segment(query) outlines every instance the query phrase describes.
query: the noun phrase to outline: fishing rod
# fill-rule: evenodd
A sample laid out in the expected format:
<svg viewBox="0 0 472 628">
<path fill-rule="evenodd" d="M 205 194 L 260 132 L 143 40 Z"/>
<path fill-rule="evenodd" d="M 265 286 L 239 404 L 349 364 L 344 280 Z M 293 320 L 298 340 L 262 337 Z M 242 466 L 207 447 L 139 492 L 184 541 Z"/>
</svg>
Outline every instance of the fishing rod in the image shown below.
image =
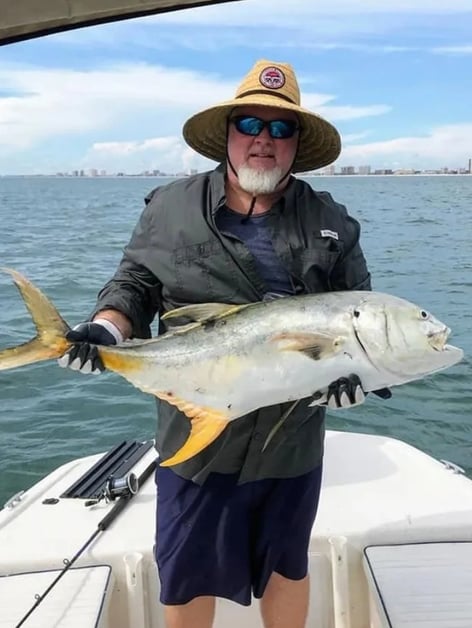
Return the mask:
<svg viewBox="0 0 472 628">
<path fill-rule="evenodd" d="M 36 601 L 15 627 L 20 628 L 56 585 L 99 534 L 107 530 L 113 522 L 137 493 L 141 487 L 154 471 L 157 464 L 156 457 L 144 470 L 139 477 L 131 473 L 121 478 L 111 478 L 109 479 L 103 492 L 98 499 L 89 501 L 85 503 L 86 507 L 97 503 L 103 499 L 110 501 L 118 500 L 106 516 L 97 524 L 97 528 L 91 535 L 84 544 L 70 560 L 66 558 L 63 562 L 65 566 L 54 580 L 42 594 L 35 594 Z"/>
</svg>

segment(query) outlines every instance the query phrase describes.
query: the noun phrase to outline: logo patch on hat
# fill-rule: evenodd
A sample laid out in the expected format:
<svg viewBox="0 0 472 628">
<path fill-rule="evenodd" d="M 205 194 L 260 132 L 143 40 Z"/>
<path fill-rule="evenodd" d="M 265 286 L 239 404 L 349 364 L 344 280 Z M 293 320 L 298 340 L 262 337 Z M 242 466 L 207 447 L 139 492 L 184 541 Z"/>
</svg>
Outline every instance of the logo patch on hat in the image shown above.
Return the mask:
<svg viewBox="0 0 472 628">
<path fill-rule="evenodd" d="M 263 69 L 259 77 L 260 83 L 265 87 L 271 89 L 278 89 L 282 87 L 285 83 L 285 75 L 279 68 L 272 66 Z"/>
</svg>

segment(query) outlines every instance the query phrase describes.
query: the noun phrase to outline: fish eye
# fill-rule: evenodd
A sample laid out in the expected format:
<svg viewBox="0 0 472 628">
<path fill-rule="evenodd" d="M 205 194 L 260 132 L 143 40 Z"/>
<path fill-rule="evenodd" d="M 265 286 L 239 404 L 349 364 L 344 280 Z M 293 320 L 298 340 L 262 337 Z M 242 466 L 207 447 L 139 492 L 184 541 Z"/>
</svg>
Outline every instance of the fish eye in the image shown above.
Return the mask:
<svg viewBox="0 0 472 628">
<path fill-rule="evenodd" d="M 420 313 L 420 317 L 424 320 L 430 319 L 429 318 L 430 316 L 428 312 L 424 310 L 421 310 Z"/>
<path fill-rule="evenodd" d="M 358 310 L 354 310 L 353 313 L 354 317 L 359 318 L 360 316 L 360 311 Z"/>
</svg>

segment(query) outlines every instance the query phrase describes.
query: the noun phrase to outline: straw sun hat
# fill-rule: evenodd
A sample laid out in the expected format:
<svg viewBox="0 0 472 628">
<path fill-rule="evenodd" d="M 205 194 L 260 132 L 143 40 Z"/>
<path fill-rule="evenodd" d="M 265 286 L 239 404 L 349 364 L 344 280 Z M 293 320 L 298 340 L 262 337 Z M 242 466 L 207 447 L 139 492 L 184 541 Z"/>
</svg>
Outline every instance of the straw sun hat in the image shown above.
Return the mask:
<svg viewBox="0 0 472 628">
<path fill-rule="evenodd" d="M 292 170 L 296 172 L 304 172 L 317 169 L 336 161 L 341 149 L 341 142 L 339 134 L 335 127 L 320 116 L 300 106 L 300 91 L 293 68 L 290 64 L 259 60 L 243 79 L 236 92 L 235 98 L 216 105 L 200 112 L 188 119 L 183 128 L 185 142 L 200 154 L 218 162 L 224 162 L 226 158 L 227 119 L 231 111 L 236 107 L 251 105 L 262 105 L 294 111 L 298 117 L 301 125 L 299 149 Z"/>
</svg>

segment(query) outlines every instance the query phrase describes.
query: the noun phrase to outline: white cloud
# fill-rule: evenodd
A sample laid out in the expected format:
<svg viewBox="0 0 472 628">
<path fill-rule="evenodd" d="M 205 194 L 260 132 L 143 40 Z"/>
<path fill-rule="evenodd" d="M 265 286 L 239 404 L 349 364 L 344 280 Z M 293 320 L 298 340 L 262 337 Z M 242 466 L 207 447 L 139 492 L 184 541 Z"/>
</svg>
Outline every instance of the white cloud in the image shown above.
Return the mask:
<svg viewBox="0 0 472 628">
<path fill-rule="evenodd" d="M 472 11 L 472 5 L 470 0 L 451 0 L 447 3 L 442 0 L 387 0 L 318 0 L 311 2 L 307 0 L 293 0 L 289 3 L 284 0 L 271 0 L 269 7 L 267 0 L 246 0 L 240 2 L 196 8 L 191 10 L 164 14 L 147 19 L 160 23 L 189 24 L 224 24 L 236 26 L 248 26 L 248 19 L 250 24 L 258 24 L 265 27 L 272 25 L 302 24 L 301 20 L 310 20 L 316 17 L 347 15 L 354 16 L 365 14 L 398 14 L 402 13 L 415 14 L 446 14 Z"/>
<path fill-rule="evenodd" d="M 4 90 L 11 90 L 15 96 L 0 98 L 0 146 L 22 150 L 54 137 L 77 136 L 86 133 L 106 131 L 111 140 L 121 142 L 120 126 L 131 119 L 135 121 L 146 114 L 152 119 L 153 129 L 157 134 L 180 133 L 182 122 L 195 111 L 214 103 L 230 98 L 234 93 L 237 82 L 224 77 L 185 70 L 140 64 L 117 66 L 89 71 L 0 66 L 0 84 Z M 335 96 L 307 91 L 303 96 L 304 105 L 335 121 L 385 114 L 390 108 L 385 105 L 350 106 L 334 104 Z M 131 142 L 127 150 L 135 150 Z"/>
<path fill-rule="evenodd" d="M 380 53 L 389 54 L 415 52 L 423 50 L 422 48 L 415 46 L 406 46 L 382 44 L 365 44 L 337 41 L 327 43 L 320 41 L 314 41 L 310 40 L 303 43 L 304 48 L 329 51 L 336 50 L 341 50 L 368 53 Z M 299 47 L 299 42 L 293 41 L 285 41 L 280 44 L 282 47 L 293 48 Z"/>
<path fill-rule="evenodd" d="M 144 111 L 156 112 L 156 127 L 165 112 L 170 113 L 178 122 L 188 111 L 207 105 L 210 96 L 221 100 L 235 88 L 224 80 L 216 80 L 209 76 L 186 70 L 171 70 L 163 67 L 143 65 L 130 65 L 87 71 L 0 66 L 0 84 L 4 90 L 10 89 L 18 95 L 0 98 L 0 146 L 23 149 L 54 136 L 75 135 L 89 131 L 112 128 L 119 121 L 133 114 L 138 115 Z"/>
<path fill-rule="evenodd" d="M 126 156 L 149 151 L 164 151 L 171 150 L 177 146 L 180 147 L 180 137 L 164 137 L 148 139 L 143 141 L 123 142 L 103 142 L 93 144 L 92 151 L 98 154 L 106 154 L 112 156 Z"/>
<path fill-rule="evenodd" d="M 364 163 L 379 164 L 400 164 L 404 167 L 466 167 L 468 160 L 472 155 L 472 123 L 467 124 L 447 125 L 434 128 L 429 134 L 424 136 L 402 137 L 385 141 L 381 141 L 362 144 L 351 144 L 344 147 L 339 163 L 357 165 Z"/>
<path fill-rule="evenodd" d="M 185 144 L 182 138 L 175 136 L 167 136 L 146 139 L 142 141 L 126 142 L 109 142 L 95 143 L 87 153 L 81 163 L 82 168 L 91 168 L 104 169 L 108 172 L 114 172 L 125 171 L 129 173 L 137 173 L 156 169 L 167 173 L 186 172 L 194 168 L 201 170 L 214 167 L 214 163 L 202 157 Z"/>
<path fill-rule="evenodd" d="M 371 133 L 368 131 L 364 131 L 364 132 L 348 134 L 343 134 L 342 137 L 342 142 L 344 146 L 351 143 L 356 142 L 366 137 Z"/>
<path fill-rule="evenodd" d="M 0 83 L 3 93 L 13 95 L 0 97 L 0 143 L 3 155 L 2 171 L 6 169 L 23 155 L 26 163 L 31 160 L 28 148 L 39 147 L 45 157 L 40 166 L 54 162 L 54 151 L 49 149 L 48 141 L 60 137 L 66 147 L 77 139 L 91 148 L 74 154 L 73 163 L 61 165 L 62 155 L 58 155 L 55 169 L 82 167 L 115 170 L 139 171 L 157 168 L 173 172 L 183 170 L 212 167 L 213 163 L 199 156 L 186 145 L 181 136 L 181 127 L 184 120 L 198 109 L 231 97 L 239 80 L 229 76 L 143 64 L 116 65 L 88 71 L 82 70 L 48 69 L 4 64 L 0 66 Z M 403 161 L 410 166 L 464 164 L 469 155 L 472 144 L 472 124 L 437 126 L 425 137 L 402 137 L 391 140 L 359 144 L 369 132 L 355 130 L 343 137 L 344 148 L 340 161 L 344 164 L 379 163 Z M 339 103 L 335 94 L 316 93 L 317 75 L 306 74 L 299 78 L 303 87 L 302 104 L 335 123 L 381 116 L 392 110 L 388 104 L 351 105 Z"/>
<path fill-rule="evenodd" d="M 343 135 L 343 150 L 336 166 L 347 165 L 359 166 L 369 163 L 374 167 L 414 168 L 466 167 L 468 160 L 472 155 L 470 149 L 472 145 L 472 124 L 438 126 L 425 136 L 402 137 L 389 140 L 358 144 L 359 140 L 365 139 L 369 132 Z M 117 142 L 96 144 L 87 155 L 82 167 L 89 168 L 94 167 L 103 168 L 110 172 L 125 170 L 129 172 L 139 172 L 156 168 L 168 172 L 187 171 L 192 168 L 200 170 L 213 168 L 215 163 L 202 157 L 186 146 L 181 138 L 172 136 L 147 139 L 141 142 Z"/>
<path fill-rule="evenodd" d="M 253 48 L 256 43 L 259 50 L 271 50 L 275 47 L 280 51 L 300 49 L 328 51 L 337 49 L 376 54 L 396 54 L 419 50 L 427 50 L 431 40 L 427 35 L 434 31 L 433 22 L 444 26 L 443 16 L 457 16 L 454 24 L 449 27 L 449 31 L 441 30 L 442 39 L 439 43 L 447 43 L 447 32 L 451 43 L 457 42 L 461 29 L 467 36 L 467 20 L 457 17 L 465 12 L 472 13 L 472 2 L 468 0 L 397 0 L 393 3 L 389 0 L 292 0 L 288 3 L 284 0 L 245 0 L 241 2 L 225 3 L 99 26 L 59 34 L 52 37 L 51 41 L 89 48 L 95 46 L 121 54 L 124 46 L 149 51 L 176 49 L 220 52 L 225 48 Z M 396 34 L 399 41 L 391 41 Z M 409 35 L 407 42 L 404 38 L 405 34 Z"/>
<path fill-rule="evenodd" d="M 337 122 L 375 116 L 383 115 L 391 111 L 391 107 L 386 105 L 356 106 L 339 106 L 333 105 L 331 106 L 321 106 L 314 109 L 320 114 L 331 121 Z"/>
<path fill-rule="evenodd" d="M 453 46 L 445 46 L 433 48 L 432 51 L 433 53 L 444 54 L 451 54 L 464 55 L 472 54 L 472 43 L 471 45 Z"/>
</svg>

